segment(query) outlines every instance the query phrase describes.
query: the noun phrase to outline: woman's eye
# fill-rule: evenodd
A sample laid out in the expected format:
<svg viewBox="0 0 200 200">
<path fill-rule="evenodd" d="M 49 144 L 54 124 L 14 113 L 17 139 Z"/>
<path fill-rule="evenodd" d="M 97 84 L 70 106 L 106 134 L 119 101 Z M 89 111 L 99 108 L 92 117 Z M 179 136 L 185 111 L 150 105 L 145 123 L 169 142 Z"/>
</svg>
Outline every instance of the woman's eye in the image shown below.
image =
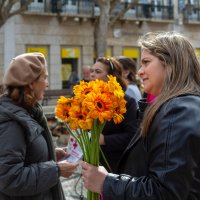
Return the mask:
<svg viewBox="0 0 200 200">
<path fill-rule="evenodd" d="M 149 63 L 149 61 L 147 60 L 145 60 L 141 63 L 145 65 Z"/>
</svg>

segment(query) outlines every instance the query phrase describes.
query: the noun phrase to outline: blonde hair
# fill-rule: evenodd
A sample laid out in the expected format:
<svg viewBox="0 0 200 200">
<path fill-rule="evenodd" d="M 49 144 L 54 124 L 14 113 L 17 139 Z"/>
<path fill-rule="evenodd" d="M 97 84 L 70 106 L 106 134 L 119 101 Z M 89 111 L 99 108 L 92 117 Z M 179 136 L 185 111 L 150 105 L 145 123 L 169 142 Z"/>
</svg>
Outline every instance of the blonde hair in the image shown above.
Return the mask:
<svg viewBox="0 0 200 200">
<path fill-rule="evenodd" d="M 154 33 L 150 32 L 145 35 L 139 39 L 139 44 L 143 50 L 147 50 L 151 54 L 159 59 L 163 63 L 166 68 L 166 76 L 161 93 L 157 96 L 156 100 L 152 103 L 146 111 L 145 116 L 141 125 L 140 129 L 141 135 L 146 136 L 153 119 L 161 106 L 170 99 L 182 95 L 187 94 L 200 95 L 200 65 L 199 63 L 193 47 L 186 37 L 178 33 L 174 32 L 160 32 Z"/>
</svg>

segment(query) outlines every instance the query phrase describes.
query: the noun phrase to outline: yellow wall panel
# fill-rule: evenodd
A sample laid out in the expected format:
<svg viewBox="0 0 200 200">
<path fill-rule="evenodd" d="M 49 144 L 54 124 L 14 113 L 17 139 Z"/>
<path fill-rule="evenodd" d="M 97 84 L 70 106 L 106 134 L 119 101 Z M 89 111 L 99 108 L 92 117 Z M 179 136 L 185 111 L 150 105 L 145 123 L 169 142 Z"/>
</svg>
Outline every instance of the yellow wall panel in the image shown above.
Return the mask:
<svg viewBox="0 0 200 200">
<path fill-rule="evenodd" d="M 139 49 L 137 48 L 124 48 L 123 51 L 123 56 L 128 56 L 126 57 L 138 59 L 139 57 Z"/>
<path fill-rule="evenodd" d="M 26 52 L 27 50 L 27 53 L 35 52 L 39 52 L 43 54 L 45 57 L 46 59 L 47 57 L 47 48 L 45 47 L 27 47 Z"/>
<path fill-rule="evenodd" d="M 64 58 L 79 58 L 80 56 L 80 49 L 78 48 L 62 48 L 61 51 L 61 57 Z"/>
</svg>

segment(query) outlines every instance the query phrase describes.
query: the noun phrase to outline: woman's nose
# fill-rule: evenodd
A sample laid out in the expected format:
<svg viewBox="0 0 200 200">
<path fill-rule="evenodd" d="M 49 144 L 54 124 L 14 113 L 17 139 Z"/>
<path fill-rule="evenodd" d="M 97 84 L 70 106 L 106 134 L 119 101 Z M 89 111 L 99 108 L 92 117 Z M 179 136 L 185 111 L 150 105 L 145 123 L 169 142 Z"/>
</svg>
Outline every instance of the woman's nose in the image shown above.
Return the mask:
<svg viewBox="0 0 200 200">
<path fill-rule="evenodd" d="M 138 75 L 140 76 L 144 74 L 144 68 L 141 66 L 138 71 Z"/>
</svg>

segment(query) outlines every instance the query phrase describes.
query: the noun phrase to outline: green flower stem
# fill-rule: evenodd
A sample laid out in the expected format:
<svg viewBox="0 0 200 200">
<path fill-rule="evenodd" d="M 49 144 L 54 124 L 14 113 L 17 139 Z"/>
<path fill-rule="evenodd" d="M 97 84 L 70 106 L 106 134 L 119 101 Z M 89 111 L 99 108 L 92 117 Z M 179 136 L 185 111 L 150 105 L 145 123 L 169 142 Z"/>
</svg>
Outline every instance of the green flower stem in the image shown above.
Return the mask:
<svg viewBox="0 0 200 200">
<path fill-rule="evenodd" d="M 83 153 L 83 156 L 87 156 L 84 151 L 84 148 L 82 142 L 77 135 L 73 133 L 73 130 L 72 132 L 68 125 L 67 123 L 66 125 L 67 131 L 73 136 L 78 143 Z"/>
<path fill-rule="evenodd" d="M 101 134 L 106 122 L 106 120 L 102 125 L 98 119 L 95 119 L 93 122 L 91 132 L 89 137 L 89 131 L 81 129 L 77 130 L 76 131 L 76 135 L 69 127 L 67 123 L 66 125 L 67 129 L 70 134 L 74 137 L 80 146 L 81 149 L 83 153 L 84 159 L 87 162 L 95 166 L 99 166 L 99 155 L 100 151 L 101 151 L 103 158 L 108 166 L 109 166 L 105 157 L 102 152 L 100 147 L 99 141 L 100 135 Z M 100 199 L 100 195 L 97 193 L 93 193 L 95 192 L 88 191 L 87 194 L 87 200 L 98 200 Z"/>
<path fill-rule="evenodd" d="M 85 138 L 87 142 L 86 149 L 87 147 L 87 154 L 89 158 L 87 161 L 88 163 L 91 158 L 90 157 L 91 146 L 90 142 L 90 138 L 89 133 L 91 136 L 91 132 L 89 131 L 84 131 L 85 133 Z"/>
<path fill-rule="evenodd" d="M 98 166 L 98 164 L 99 164 L 97 159 L 95 158 L 98 156 L 99 152 L 99 145 L 98 145 L 100 133 L 98 131 L 98 127 L 97 120 L 94 120 L 93 123 L 93 125 L 91 137 L 91 158 L 90 162 L 91 160 L 90 164 L 92 164 L 96 166 Z"/>
<path fill-rule="evenodd" d="M 87 158 L 87 155 L 85 147 L 85 142 L 83 136 L 82 138 L 81 130 L 76 130 L 77 137 L 79 138 L 79 144 L 80 146 L 84 157 Z"/>
<path fill-rule="evenodd" d="M 90 159 L 90 139 L 88 135 L 89 134 L 88 131 L 84 130 L 81 130 L 82 134 L 82 138 L 84 142 L 85 145 L 84 145 L 86 156 L 87 154 L 87 158 L 85 160 L 87 163 Z"/>
</svg>

